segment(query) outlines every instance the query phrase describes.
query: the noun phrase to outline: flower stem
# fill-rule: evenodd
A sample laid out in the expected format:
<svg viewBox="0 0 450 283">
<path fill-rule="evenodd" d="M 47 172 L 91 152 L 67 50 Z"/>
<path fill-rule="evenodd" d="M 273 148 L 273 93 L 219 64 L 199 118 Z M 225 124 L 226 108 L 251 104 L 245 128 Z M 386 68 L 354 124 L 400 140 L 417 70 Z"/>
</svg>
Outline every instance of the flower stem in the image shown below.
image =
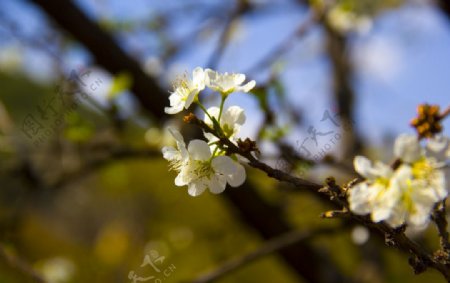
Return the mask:
<svg viewBox="0 0 450 283">
<path fill-rule="evenodd" d="M 220 111 L 219 109 L 218 121 L 220 121 L 222 115 L 224 103 L 226 99 L 226 96 L 222 94 L 221 96 Z"/>
<path fill-rule="evenodd" d="M 196 102 L 199 106 L 202 109 L 212 122 L 214 126 L 214 130 L 219 131 L 217 132 L 223 135 L 223 133 L 219 123 L 218 123 L 216 119 L 209 114 L 203 104 L 200 103 L 202 102 L 197 101 Z"/>
<path fill-rule="evenodd" d="M 450 106 L 448 106 L 445 110 L 441 112 L 440 117 L 441 120 L 445 119 L 450 113 Z"/>
<path fill-rule="evenodd" d="M 214 121 L 213 117 L 208 113 L 206 109 L 201 102 L 198 101 L 196 102 L 202 110 L 203 111 L 204 111 L 207 116 L 212 120 L 210 121 Z"/>
<path fill-rule="evenodd" d="M 219 146 L 218 144 L 214 151 L 212 155 L 212 157 L 215 157 L 218 150 L 219 150 Z"/>
</svg>

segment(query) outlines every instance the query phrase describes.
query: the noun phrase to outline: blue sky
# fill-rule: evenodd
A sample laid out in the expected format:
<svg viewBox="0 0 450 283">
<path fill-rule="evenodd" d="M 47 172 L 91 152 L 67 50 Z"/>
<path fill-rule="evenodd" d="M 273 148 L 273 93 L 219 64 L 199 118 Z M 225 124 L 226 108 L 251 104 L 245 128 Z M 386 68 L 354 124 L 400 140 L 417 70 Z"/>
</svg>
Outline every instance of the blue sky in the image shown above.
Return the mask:
<svg viewBox="0 0 450 283">
<path fill-rule="evenodd" d="M 372 143 L 379 143 L 386 133 L 394 135 L 403 132 L 413 132 L 407 123 L 415 114 L 417 104 L 425 102 L 435 103 L 445 107 L 450 103 L 450 22 L 432 6 L 419 4 L 408 4 L 375 17 L 372 29 L 368 33 L 351 35 L 351 51 L 356 70 L 354 84 L 357 95 L 356 120 L 359 131 Z M 333 108 L 331 96 L 331 85 L 329 73 L 329 63 L 322 47 L 322 32 L 316 28 L 306 36 L 297 40 L 293 49 L 281 58 L 284 68 L 281 74 L 281 80 L 285 86 L 290 103 L 305 113 L 306 125 L 320 125 L 320 119 L 324 111 Z M 248 15 L 235 24 L 233 36 L 219 63 L 218 70 L 241 72 L 247 70 L 292 33 L 298 23 L 305 19 L 305 11 L 284 1 L 276 1 L 284 4 L 275 10 L 264 10 Z M 170 24 L 171 35 L 175 38 L 184 38 L 201 24 L 212 24 L 202 19 L 202 9 L 210 7 L 221 7 L 229 10 L 221 1 L 136 1 L 131 2 L 117 0 L 101 1 L 79 0 L 78 4 L 93 18 L 100 19 L 108 18 L 123 21 L 129 20 L 143 22 L 159 11 L 174 12 Z M 54 75 L 55 65 L 52 58 L 45 52 L 10 36 L 3 27 L 0 31 L 0 64 L 11 55 L 11 49 L 20 52 L 22 68 L 35 80 L 50 81 Z M 218 27 L 192 38 L 182 52 L 161 68 L 160 78 L 165 81 L 175 73 L 189 70 L 206 63 L 218 40 Z M 0 2 L 0 10 L 11 17 L 26 37 L 48 32 L 48 23 L 41 11 L 26 1 L 5 0 Z M 116 37 L 123 46 L 143 62 L 159 55 L 159 44 L 156 37 L 145 32 L 146 28 L 142 27 L 129 33 L 121 34 Z M 250 118 L 245 129 L 251 134 L 257 126 L 261 118 L 255 99 L 247 94 L 236 94 L 231 96 L 229 104 L 237 104 L 245 108 Z M 89 66 L 89 54 L 79 45 L 64 53 L 63 66 L 66 71 L 83 66 Z M 193 2 L 197 5 L 186 13 L 175 12 L 176 7 Z M 260 72 L 250 75 L 257 80 L 263 80 L 268 73 Z M 297 141 L 304 131 L 294 131 L 290 139 Z M 122 99 L 123 104 L 127 106 L 127 99 Z M 450 126 L 447 119 L 445 126 Z"/>
</svg>

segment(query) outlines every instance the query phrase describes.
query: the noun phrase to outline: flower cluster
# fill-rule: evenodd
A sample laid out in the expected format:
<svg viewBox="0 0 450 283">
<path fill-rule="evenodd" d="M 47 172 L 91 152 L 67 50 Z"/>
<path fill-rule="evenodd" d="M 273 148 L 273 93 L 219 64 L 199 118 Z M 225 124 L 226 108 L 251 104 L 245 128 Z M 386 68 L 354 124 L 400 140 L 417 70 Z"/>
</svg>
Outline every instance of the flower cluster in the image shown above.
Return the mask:
<svg viewBox="0 0 450 283">
<path fill-rule="evenodd" d="M 219 73 L 213 70 L 198 67 L 193 70 L 192 77 L 186 76 L 176 82 L 174 89 L 169 98 L 171 106 L 164 109 L 167 114 L 175 114 L 189 108 L 195 102 L 205 113 L 204 123 L 234 143 L 237 143 L 237 135 L 246 118 L 244 110 L 237 106 L 232 106 L 224 110 L 224 103 L 229 94 L 242 91 L 249 92 L 255 85 L 255 80 L 245 83 L 245 74 Z M 208 141 L 198 140 L 191 140 L 187 147 L 181 134 L 173 129 L 169 129 L 176 142 L 176 147 L 164 147 L 162 150 L 164 158 L 169 161 L 172 170 L 178 173 L 175 182 L 176 186 L 188 186 L 188 193 L 192 196 L 198 196 L 208 188 L 213 193 L 217 194 L 223 192 L 227 184 L 236 187 L 241 185 L 246 179 L 245 169 L 238 161 L 235 155 L 227 156 L 225 150 L 220 147 L 219 139 L 211 133 L 203 134 Z M 198 94 L 207 87 L 221 95 L 220 107 L 211 107 L 207 110 L 200 102 Z"/>
<path fill-rule="evenodd" d="M 444 171 L 449 145 L 449 139 L 442 136 L 428 140 L 426 147 L 422 147 L 417 137 L 412 135 L 400 135 L 396 140 L 394 146 L 394 153 L 399 165 L 392 167 L 378 161 L 374 163 L 362 156 L 355 157 L 354 162 L 355 170 L 367 180 L 357 184 L 350 189 L 348 198 L 351 210 L 356 214 L 363 215 L 370 214 L 372 221 L 377 222 L 384 221 L 393 227 L 398 227 L 404 224 L 420 229 L 426 227 L 430 219 L 431 214 L 435 205 L 446 198 L 448 193 L 448 177 Z"/>
<path fill-rule="evenodd" d="M 192 78 L 185 76 L 177 81 L 174 86 L 174 90 L 169 97 L 170 103 L 170 107 L 165 107 L 165 112 L 168 114 L 175 114 L 181 112 L 183 108 L 188 109 L 192 103 L 198 101 L 198 94 L 207 87 L 222 94 L 222 96 L 226 96 L 231 93 L 240 91 L 249 92 L 255 85 L 255 81 L 253 80 L 242 86 L 246 78 L 244 74 L 226 73 L 219 73 L 210 69 L 203 69 L 198 67 L 193 70 Z"/>
</svg>

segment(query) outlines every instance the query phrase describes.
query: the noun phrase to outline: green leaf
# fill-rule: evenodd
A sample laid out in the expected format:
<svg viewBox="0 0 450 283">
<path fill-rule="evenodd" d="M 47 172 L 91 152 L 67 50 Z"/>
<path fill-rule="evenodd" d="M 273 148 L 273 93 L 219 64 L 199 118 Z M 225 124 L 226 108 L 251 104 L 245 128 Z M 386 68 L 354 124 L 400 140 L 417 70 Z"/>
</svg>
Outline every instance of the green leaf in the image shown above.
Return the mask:
<svg viewBox="0 0 450 283">
<path fill-rule="evenodd" d="M 108 99 L 113 99 L 117 97 L 118 95 L 124 91 L 129 89 L 132 85 L 132 78 L 130 74 L 126 72 L 121 72 L 113 78 L 112 84 L 109 91 L 108 95 Z"/>
<path fill-rule="evenodd" d="M 73 112 L 66 115 L 66 127 L 64 131 L 64 136 L 69 140 L 75 142 L 85 142 L 89 140 L 93 136 L 95 132 L 94 126 L 88 121 L 84 119 L 78 112 Z"/>
</svg>

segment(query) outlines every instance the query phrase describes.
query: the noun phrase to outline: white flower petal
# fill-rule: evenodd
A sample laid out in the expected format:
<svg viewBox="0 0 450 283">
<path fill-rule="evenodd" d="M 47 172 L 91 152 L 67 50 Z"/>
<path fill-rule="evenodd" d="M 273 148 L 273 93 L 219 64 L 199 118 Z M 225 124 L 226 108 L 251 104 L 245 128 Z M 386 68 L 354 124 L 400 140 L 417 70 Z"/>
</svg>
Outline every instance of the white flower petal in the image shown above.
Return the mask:
<svg viewBox="0 0 450 283">
<path fill-rule="evenodd" d="M 181 134 L 177 129 L 173 128 L 168 128 L 168 130 L 173 137 L 175 138 L 178 150 L 180 153 L 180 158 L 184 160 L 188 158 L 189 156 L 187 155 L 189 155 L 186 148 L 183 136 Z"/>
<path fill-rule="evenodd" d="M 204 70 L 205 74 L 205 76 L 214 80 L 215 80 L 218 74 L 217 72 L 211 69 L 208 68 Z"/>
<path fill-rule="evenodd" d="M 253 89 L 256 85 L 256 82 L 253 80 L 249 82 L 248 83 L 241 87 L 240 86 L 240 90 L 244 92 L 248 92 Z"/>
<path fill-rule="evenodd" d="M 198 196 L 204 192 L 207 187 L 207 185 L 206 181 L 202 179 L 203 180 L 199 180 L 189 183 L 188 188 L 188 194 L 194 197 Z"/>
<path fill-rule="evenodd" d="M 446 158 L 446 153 L 450 148 L 450 142 L 449 138 L 442 135 L 439 135 L 434 137 L 430 139 L 429 140 L 426 146 L 426 153 L 427 157 L 432 157 L 436 159 L 438 161 L 445 161 L 447 157 Z"/>
<path fill-rule="evenodd" d="M 176 88 L 174 92 L 169 96 L 170 106 L 171 107 L 165 107 L 165 113 L 170 114 L 175 114 L 180 112 L 183 110 L 185 103 L 182 98 L 183 98 L 183 95 L 180 89 L 181 88 Z"/>
<path fill-rule="evenodd" d="M 186 144 L 184 142 L 184 139 L 180 132 L 177 129 L 173 128 L 168 128 L 168 130 L 173 137 L 174 137 L 176 141 L 182 144 Z"/>
<path fill-rule="evenodd" d="M 220 109 L 217 107 L 211 107 L 207 109 L 208 115 L 205 114 L 204 121 L 208 126 L 213 127 L 213 123 L 209 116 L 210 116 L 216 118 L 217 121 L 219 115 Z"/>
<path fill-rule="evenodd" d="M 412 169 L 411 165 L 403 164 L 397 168 L 392 177 L 391 182 L 394 185 L 400 187 L 404 186 L 402 187 L 407 186 L 407 182 L 413 178 Z"/>
<path fill-rule="evenodd" d="M 374 180 L 378 178 L 389 178 L 392 174 L 392 169 L 387 165 L 379 161 L 375 162 L 375 164 L 372 164 L 370 160 L 363 156 L 356 156 L 353 162 L 356 173 L 357 172 L 362 176 L 369 180 Z"/>
<path fill-rule="evenodd" d="M 185 109 L 188 109 L 198 94 L 200 92 L 196 89 L 195 89 L 191 91 L 187 97 L 185 103 Z"/>
<path fill-rule="evenodd" d="M 211 178 L 209 184 L 209 189 L 211 192 L 212 193 L 217 194 L 221 193 L 225 190 L 226 186 L 226 179 L 224 176 L 216 175 Z"/>
<path fill-rule="evenodd" d="M 407 221 L 409 225 L 411 225 L 418 228 L 421 228 L 426 226 L 430 220 L 430 218 L 434 203 L 430 204 L 432 205 L 423 205 L 419 204 L 415 205 L 414 210 L 408 217 Z"/>
<path fill-rule="evenodd" d="M 210 149 L 208 145 L 205 141 L 201 140 L 193 140 L 189 143 L 188 147 L 188 151 L 192 159 L 204 161 L 209 159 L 211 157 L 211 153 Z"/>
<path fill-rule="evenodd" d="M 369 187 L 367 183 L 365 182 L 361 182 L 352 187 L 349 194 L 349 198 L 350 208 L 355 214 L 364 215 L 369 214 L 371 211 L 371 192 Z"/>
<path fill-rule="evenodd" d="M 236 164 L 230 157 L 226 156 L 216 156 L 218 157 L 214 157 L 211 163 L 212 167 L 213 167 L 214 171 L 224 175 L 231 175 L 236 173 L 237 168 Z"/>
<path fill-rule="evenodd" d="M 391 214 L 391 208 L 389 207 L 377 207 L 377 208 L 373 210 L 371 214 L 371 218 L 373 222 L 378 222 L 383 221 L 389 218 Z"/>
<path fill-rule="evenodd" d="M 192 78 L 193 83 L 196 87 L 199 92 L 205 88 L 205 71 L 200 67 L 196 67 L 193 71 L 193 80 Z"/>
<path fill-rule="evenodd" d="M 384 221 L 389 224 L 391 227 L 396 228 L 404 224 L 405 223 L 406 211 L 401 207 L 399 207 L 395 209 L 389 218 Z"/>
<path fill-rule="evenodd" d="M 392 168 L 389 166 L 379 161 L 376 161 L 372 169 L 371 170 L 371 174 L 378 177 L 389 178 L 392 174 Z"/>
<path fill-rule="evenodd" d="M 228 175 L 227 176 L 227 182 L 231 185 L 229 186 L 236 187 L 241 186 L 244 182 L 246 178 L 246 172 L 244 166 L 241 166 L 243 165 L 237 163 L 236 166 L 236 171 L 234 174 Z"/>
<path fill-rule="evenodd" d="M 430 184 L 437 196 L 440 202 L 440 200 L 442 200 L 448 196 L 448 187 L 450 184 L 450 169 L 445 169 L 447 170 L 435 170 L 435 171 L 432 178 L 432 183 Z"/>
<path fill-rule="evenodd" d="M 169 107 L 165 107 L 164 110 L 166 114 L 176 114 L 182 111 L 184 106 L 184 104 L 181 100 L 179 103 L 172 105 L 174 106 Z"/>
<path fill-rule="evenodd" d="M 179 158 L 180 154 L 180 152 L 174 148 L 170 146 L 167 146 L 162 148 L 163 158 L 170 161 L 171 160 L 173 160 Z"/>
<path fill-rule="evenodd" d="M 205 75 L 203 69 L 199 67 L 196 67 L 193 72 L 192 78 L 184 78 L 176 82 L 175 90 L 169 97 L 171 107 L 166 107 L 164 111 L 168 114 L 175 114 L 181 112 L 185 108 L 189 108 L 192 103 L 195 99 L 200 91 L 204 89 L 205 85 Z"/>
<path fill-rule="evenodd" d="M 434 188 L 430 188 L 419 186 L 421 187 L 416 187 L 411 194 L 411 198 L 416 207 L 426 207 L 431 209 L 434 205 L 436 203 L 444 199 L 445 197 L 441 198 L 441 196 L 437 194 L 435 190 L 432 189 Z"/>
<path fill-rule="evenodd" d="M 223 124 L 227 124 L 232 127 L 236 124 L 243 125 L 246 119 L 244 109 L 238 106 L 232 106 L 227 109 L 227 110 L 223 112 L 220 123 Z"/>
<path fill-rule="evenodd" d="M 213 70 L 209 69 L 205 69 L 205 81 L 207 86 L 210 87 L 211 87 L 213 82 L 217 79 L 218 75 L 218 73 Z"/>
<path fill-rule="evenodd" d="M 204 137 L 207 139 L 208 143 L 219 141 L 219 139 L 215 136 L 213 134 L 204 132 Z M 215 148 L 217 145 L 212 146 Z M 212 150 L 211 150 L 212 152 L 214 151 Z"/>
<path fill-rule="evenodd" d="M 421 158 L 422 150 L 420 144 L 416 136 L 405 134 L 401 134 L 396 140 L 394 146 L 394 152 L 395 156 L 405 162 L 410 163 L 416 161 Z"/>
<path fill-rule="evenodd" d="M 233 81 L 234 84 L 237 85 L 241 85 L 245 80 L 246 76 L 243 74 L 242 74 L 236 73 L 238 74 L 226 74 L 232 77 Z"/>
<path fill-rule="evenodd" d="M 255 82 L 251 81 L 243 86 L 240 85 L 244 82 L 246 78 L 244 74 L 234 73 L 219 73 L 210 69 L 206 69 L 205 72 L 206 76 L 205 80 L 208 87 L 223 94 L 228 94 L 234 91 L 245 91 L 247 92 L 255 86 Z"/>
<path fill-rule="evenodd" d="M 376 177 L 372 175 L 372 164 L 370 160 L 363 156 L 356 156 L 354 159 L 353 164 L 356 172 L 360 174 L 362 176 L 368 178 L 372 178 Z"/>
<path fill-rule="evenodd" d="M 184 172 L 180 172 L 175 179 L 175 185 L 178 186 L 184 186 L 188 184 L 189 182 Z"/>
</svg>

